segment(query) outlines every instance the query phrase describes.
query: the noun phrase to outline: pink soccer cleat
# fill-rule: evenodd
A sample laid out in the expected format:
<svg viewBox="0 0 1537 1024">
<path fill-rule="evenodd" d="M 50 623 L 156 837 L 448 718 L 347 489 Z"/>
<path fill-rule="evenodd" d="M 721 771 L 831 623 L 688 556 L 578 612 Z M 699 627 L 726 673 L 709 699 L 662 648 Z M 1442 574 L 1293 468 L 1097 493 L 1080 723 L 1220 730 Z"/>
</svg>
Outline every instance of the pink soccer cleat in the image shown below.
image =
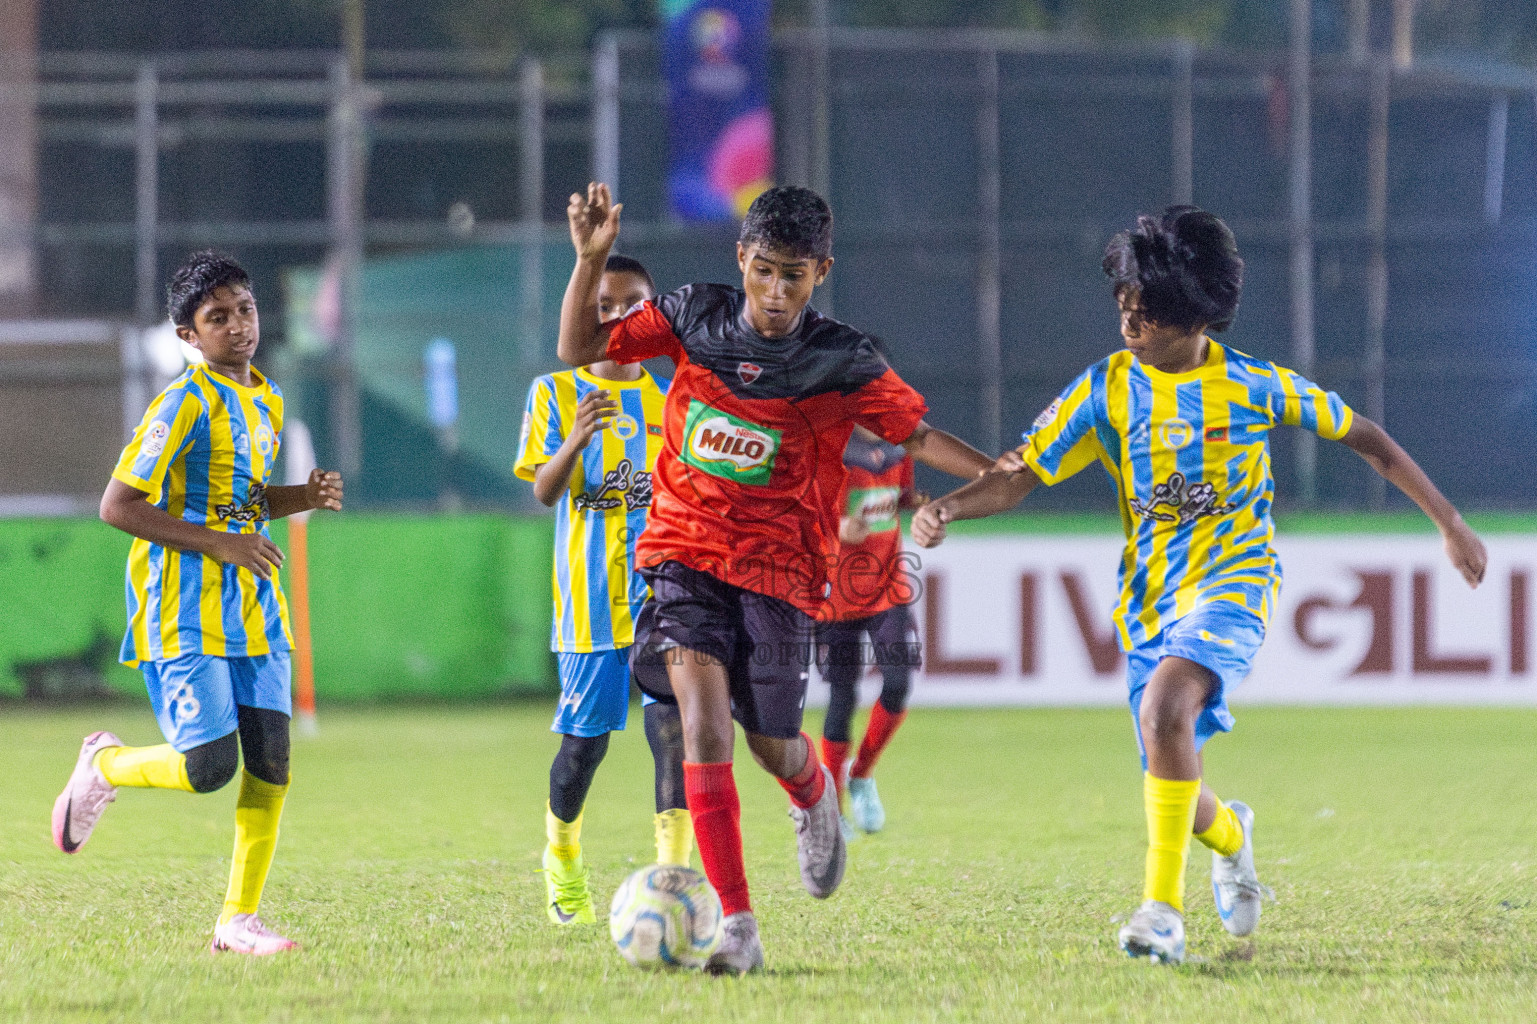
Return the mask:
<svg viewBox="0 0 1537 1024">
<path fill-rule="evenodd" d="M 217 924 L 210 952 L 228 951 L 258 956 L 268 955 L 297 948 L 297 943 L 271 930 L 254 914 L 235 914 L 228 921 Z"/>
<path fill-rule="evenodd" d="M 56 800 L 52 815 L 52 834 L 55 845 L 64 853 L 71 854 L 78 851 L 88 839 L 108 803 L 115 800 L 116 788 L 108 782 L 93 763 L 97 753 L 106 748 L 123 745 L 117 736 L 107 731 L 98 731 L 85 738 L 75 767 L 63 791 Z"/>
</svg>

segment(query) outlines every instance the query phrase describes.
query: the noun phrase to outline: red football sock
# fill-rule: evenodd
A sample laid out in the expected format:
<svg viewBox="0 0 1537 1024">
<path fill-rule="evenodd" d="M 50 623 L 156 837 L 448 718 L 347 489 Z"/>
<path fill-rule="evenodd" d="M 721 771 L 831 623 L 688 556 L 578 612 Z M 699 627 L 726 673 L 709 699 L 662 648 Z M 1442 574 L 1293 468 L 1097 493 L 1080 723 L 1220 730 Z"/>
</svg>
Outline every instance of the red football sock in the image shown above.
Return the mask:
<svg viewBox="0 0 1537 1024">
<path fill-rule="evenodd" d="M 892 714 L 878 701 L 872 709 L 869 721 L 856 758 L 850 773 L 852 777 L 867 778 L 873 771 L 880 755 L 905 719 L 907 712 Z"/>
<path fill-rule="evenodd" d="M 844 789 L 844 769 L 850 745 L 848 741 L 832 741 L 824 737 L 821 742 L 821 755 L 823 763 L 827 766 L 833 777 L 841 803 Z"/>
<path fill-rule="evenodd" d="M 733 775 L 732 762 L 717 763 L 684 763 L 685 794 L 702 863 L 707 877 L 719 896 L 725 915 L 751 910 L 743 856 L 740 823 L 740 803 Z"/>
<path fill-rule="evenodd" d="M 801 809 L 807 809 L 820 800 L 825 790 L 825 782 L 821 763 L 817 758 L 814 747 L 809 737 L 803 731 L 800 736 L 805 742 L 806 760 L 800 772 L 789 779 L 777 779 L 789 795 L 792 802 Z"/>
</svg>

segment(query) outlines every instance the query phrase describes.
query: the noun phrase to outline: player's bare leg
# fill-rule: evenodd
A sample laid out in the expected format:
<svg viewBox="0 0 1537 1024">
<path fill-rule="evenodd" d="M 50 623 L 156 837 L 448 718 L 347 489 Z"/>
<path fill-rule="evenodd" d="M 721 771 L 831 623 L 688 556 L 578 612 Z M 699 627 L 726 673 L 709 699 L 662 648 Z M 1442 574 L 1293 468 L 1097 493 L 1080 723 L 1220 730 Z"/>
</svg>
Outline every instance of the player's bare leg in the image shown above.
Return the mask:
<svg viewBox="0 0 1537 1024">
<path fill-rule="evenodd" d="M 1143 903 L 1119 933 L 1119 944 L 1131 957 L 1144 956 L 1166 963 L 1179 963 L 1184 959 L 1183 879 L 1186 856 L 1201 792 L 1201 761 L 1195 738 L 1195 723 L 1215 682 L 1208 669 L 1186 659 L 1173 657 L 1162 659 L 1143 693 L 1139 714 L 1139 727 L 1147 758 L 1144 793 L 1148 835 Z"/>
<path fill-rule="evenodd" d="M 1261 890 L 1254 873 L 1252 851 L 1252 813 L 1245 805 L 1225 806 L 1201 780 L 1202 759 L 1196 743 L 1196 723 L 1217 681 L 1208 669 L 1185 658 L 1171 657 L 1162 660 L 1149 682 L 1141 703 L 1139 724 L 1149 763 L 1145 786 L 1149 838 L 1144 903 L 1120 934 L 1121 945 L 1131 955 L 1146 955 L 1168 962 L 1179 962 L 1184 955 L 1183 874 L 1189 835 L 1193 833 L 1214 852 L 1213 887 L 1224 926 L 1235 934 L 1249 934 L 1257 922 Z"/>
</svg>

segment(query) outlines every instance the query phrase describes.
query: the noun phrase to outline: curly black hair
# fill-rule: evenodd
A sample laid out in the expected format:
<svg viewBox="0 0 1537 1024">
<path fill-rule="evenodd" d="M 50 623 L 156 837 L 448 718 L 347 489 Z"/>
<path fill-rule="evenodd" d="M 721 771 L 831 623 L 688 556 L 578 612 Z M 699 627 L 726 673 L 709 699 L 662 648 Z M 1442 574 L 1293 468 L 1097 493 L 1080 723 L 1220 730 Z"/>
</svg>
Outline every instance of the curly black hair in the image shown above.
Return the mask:
<svg viewBox="0 0 1537 1024">
<path fill-rule="evenodd" d="M 213 250 L 202 250 L 190 254 L 172 276 L 166 288 L 167 313 L 174 324 L 180 327 L 192 327 L 196 310 L 220 287 L 250 287 L 250 275 L 229 255 Z"/>
<path fill-rule="evenodd" d="M 828 203 L 814 191 L 800 186 L 776 186 L 760 194 L 751 205 L 742 224 L 739 241 L 744 246 L 757 244 L 768 250 L 781 252 L 798 259 L 825 259 L 831 255 L 833 217 Z"/>
<path fill-rule="evenodd" d="M 1231 231 L 1219 217 L 1193 206 L 1170 206 L 1160 217 L 1140 216 L 1136 228 L 1116 234 L 1107 247 L 1101 268 L 1112 280 L 1117 297 L 1130 290 L 1139 293 L 1142 314 L 1153 324 L 1191 330 L 1202 327 L 1217 333 L 1228 328 L 1235 320 L 1242 288 L 1244 264 Z"/>
</svg>

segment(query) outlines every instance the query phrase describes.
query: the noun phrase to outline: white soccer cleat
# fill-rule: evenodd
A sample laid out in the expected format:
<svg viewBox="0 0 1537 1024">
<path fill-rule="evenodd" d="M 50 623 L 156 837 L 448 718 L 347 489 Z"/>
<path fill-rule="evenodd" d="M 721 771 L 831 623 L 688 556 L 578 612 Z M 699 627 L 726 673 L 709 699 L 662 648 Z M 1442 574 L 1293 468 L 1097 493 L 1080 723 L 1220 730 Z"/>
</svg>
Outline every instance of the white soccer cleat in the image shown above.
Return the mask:
<svg viewBox="0 0 1537 1024">
<path fill-rule="evenodd" d="M 121 740 L 109 731 L 99 731 L 85 737 L 74 769 L 64 789 L 56 800 L 52 815 L 52 834 L 55 845 L 68 855 L 77 852 L 89 838 L 107 804 L 115 800 L 116 790 L 94 765 L 94 758 L 103 749 L 122 745 Z"/>
<path fill-rule="evenodd" d="M 1253 831 L 1254 811 L 1243 802 L 1233 801 L 1229 805 L 1241 824 L 1244 844 L 1230 857 L 1213 852 L 1211 878 L 1216 907 L 1224 927 L 1233 937 L 1249 936 L 1257 928 L 1265 890 L 1257 878 L 1253 855 Z"/>
<path fill-rule="evenodd" d="M 268 955 L 297 948 L 297 943 L 271 930 L 254 914 L 243 913 L 235 915 L 225 922 L 216 925 L 211 951 L 215 953 L 227 951 L 257 956 Z"/>
<path fill-rule="evenodd" d="M 791 804 L 789 813 L 795 825 L 799 866 L 803 885 L 810 894 L 819 899 L 826 899 L 836 890 L 842 879 L 846 865 L 846 848 L 842 831 L 843 824 L 838 805 L 837 791 L 830 771 L 822 765 L 825 785 L 823 795 L 812 807 L 803 809 Z"/>
<path fill-rule="evenodd" d="M 858 828 L 867 833 L 875 833 L 883 828 L 886 816 L 874 779 L 851 777 L 848 781 L 849 804 L 853 821 Z"/>
<path fill-rule="evenodd" d="M 1149 899 L 1144 902 L 1119 931 L 1119 945 L 1130 957 L 1148 957 L 1151 961 L 1167 964 L 1180 964 L 1185 957 L 1185 936 L 1182 913 L 1166 903 Z"/>
<path fill-rule="evenodd" d="M 742 975 L 761 970 L 764 965 L 764 956 L 755 915 L 750 911 L 743 911 L 725 917 L 721 926 L 721 937 L 719 946 L 707 963 L 705 969 L 708 973 L 719 975 Z"/>
</svg>

